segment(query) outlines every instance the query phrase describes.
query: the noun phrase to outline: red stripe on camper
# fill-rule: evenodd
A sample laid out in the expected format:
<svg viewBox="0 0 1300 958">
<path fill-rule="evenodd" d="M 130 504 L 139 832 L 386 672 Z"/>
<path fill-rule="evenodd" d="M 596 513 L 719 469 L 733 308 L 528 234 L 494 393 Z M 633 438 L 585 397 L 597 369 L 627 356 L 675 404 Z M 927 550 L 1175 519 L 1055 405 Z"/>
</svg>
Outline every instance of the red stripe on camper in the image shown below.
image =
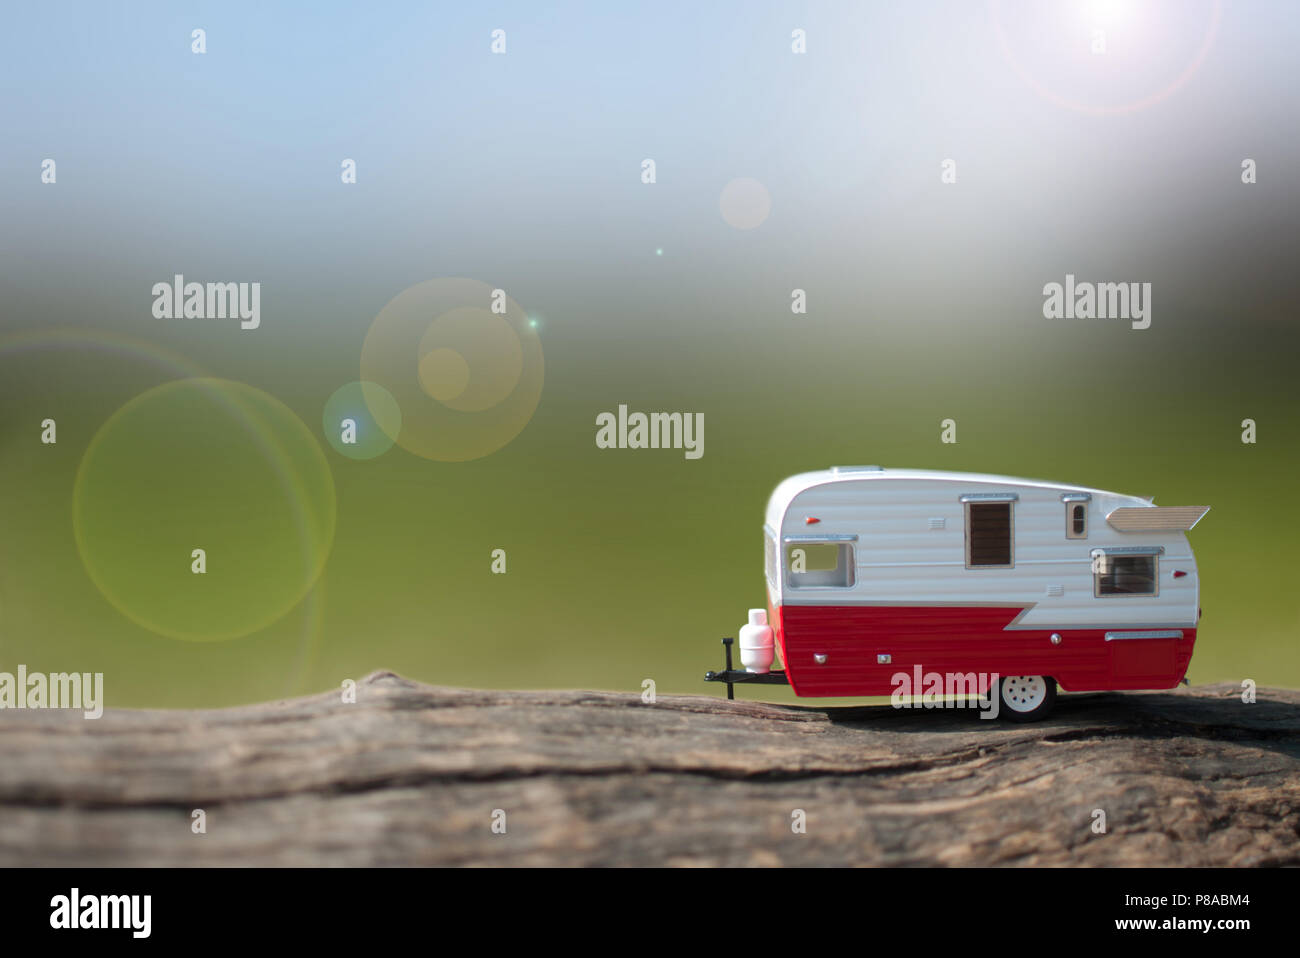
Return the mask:
<svg viewBox="0 0 1300 958">
<path fill-rule="evenodd" d="M 1001 675 L 1035 674 L 1053 676 L 1064 690 L 1076 691 L 1173 688 L 1183 678 L 1191 657 L 1197 629 L 1183 628 L 1183 639 L 1132 639 L 1105 641 L 1105 632 L 1145 627 L 1118 625 L 1103 629 L 1009 629 L 1005 627 L 1023 610 L 1017 606 L 778 606 L 769 601 L 769 616 L 789 681 L 799 696 L 887 696 L 896 687 L 893 678 L 899 671 L 911 674 L 918 665 L 923 672 L 997 673 Z M 1059 645 L 1051 642 L 1053 632 L 1063 637 Z M 878 663 L 878 655 L 889 655 L 889 663 Z M 826 656 L 820 665 L 814 656 Z"/>
</svg>

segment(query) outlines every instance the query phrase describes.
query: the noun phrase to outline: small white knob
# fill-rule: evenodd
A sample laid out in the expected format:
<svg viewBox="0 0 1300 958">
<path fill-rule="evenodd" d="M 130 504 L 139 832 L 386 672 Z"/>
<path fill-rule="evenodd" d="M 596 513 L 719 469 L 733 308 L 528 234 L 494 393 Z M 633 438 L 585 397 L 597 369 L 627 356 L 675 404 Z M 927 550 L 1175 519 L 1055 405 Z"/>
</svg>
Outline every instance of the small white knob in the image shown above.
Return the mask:
<svg viewBox="0 0 1300 958">
<path fill-rule="evenodd" d="M 823 653 L 814 653 L 814 659 L 817 664 L 824 664 L 827 660 L 827 655 Z"/>
<path fill-rule="evenodd" d="M 1054 633 L 1050 636 L 1050 640 L 1053 645 L 1059 645 L 1062 640 L 1062 636 L 1058 633 Z"/>
</svg>

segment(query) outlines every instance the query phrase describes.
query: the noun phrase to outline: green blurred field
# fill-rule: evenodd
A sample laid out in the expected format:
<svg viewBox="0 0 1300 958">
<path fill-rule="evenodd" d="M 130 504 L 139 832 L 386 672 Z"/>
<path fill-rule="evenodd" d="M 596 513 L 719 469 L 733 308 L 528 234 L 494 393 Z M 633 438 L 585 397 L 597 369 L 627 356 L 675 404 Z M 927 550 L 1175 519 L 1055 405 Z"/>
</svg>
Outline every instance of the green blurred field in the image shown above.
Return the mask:
<svg viewBox="0 0 1300 958">
<path fill-rule="evenodd" d="M 316 436 L 335 485 L 336 533 L 323 575 L 306 599 L 269 627 L 240 638 L 199 643 L 157 635 L 120 614 L 91 582 L 77 550 L 71 522 L 76 471 L 95 433 L 122 403 L 177 374 L 137 351 L 62 343 L 41 348 L 0 347 L 0 669 L 104 671 L 110 706 L 218 707 L 331 688 L 380 667 L 435 684 L 509 688 L 582 687 L 637 691 L 648 677 L 662 693 L 719 693 L 700 676 L 721 663 L 720 636 L 737 631 L 749 606 L 763 604 L 761 524 L 767 494 L 786 474 L 842 463 L 985 471 L 1074 482 L 1155 498 L 1159 505 L 1209 504 L 1213 509 L 1190 536 L 1202 573 L 1204 618 L 1189 678 L 1195 683 L 1251 678 L 1262 685 L 1300 686 L 1300 591 L 1292 584 L 1298 403 L 1290 381 L 1288 353 L 1255 346 L 1244 360 L 1237 329 L 1172 350 L 1168 341 L 1107 329 L 1073 350 L 1059 329 L 1037 328 L 1010 348 L 987 340 L 987 327 L 935 329 L 928 337 L 905 327 L 842 326 L 810 332 L 777 315 L 755 336 L 739 321 L 702 327 L 690 338 L 647 317 L 635 342 L 613 330 L 595 338 L 553 315 L 544 333 L 546 385 L 538 412 L 520 436 L 496 454 L 468 463 L 432 463 L 395 448 L 371 462 L 344 459 L 319 437 L 321 409 L 329 394 L 356 375 L 357 336 L 339 334 L 304 349 L 291 330 L 268 327 L 256 350 L 239 334 L 196 347 L 176 328 L 166 341 L 211 375 L 245 381 L 284 401 Z M 705 456 L 694 462 L 671 450 L 612 451 L 595 448 L 595 416 L 623 403 L 634 409 L 704 412 Z M 191 502 L 199 514 L 233 517 L 241 505 L 219 496 Z M 60 424 L 57 446 L 39 444 L 39 422 L 50 415 Z M 1242 445 L 1239 422 L 1249 415 L 1259 422 L 1259 443 Z M 940 419 L 958 420 L 958 444 L 939 443 Z M 489 573 L 491 550 L 507 550 L 508 574 Z M 165 462 L 139 461 L 140 482 L 165 471 Z M 768 688 L 740 695 L 789 701 L 789 690 Z"/>
</svg>

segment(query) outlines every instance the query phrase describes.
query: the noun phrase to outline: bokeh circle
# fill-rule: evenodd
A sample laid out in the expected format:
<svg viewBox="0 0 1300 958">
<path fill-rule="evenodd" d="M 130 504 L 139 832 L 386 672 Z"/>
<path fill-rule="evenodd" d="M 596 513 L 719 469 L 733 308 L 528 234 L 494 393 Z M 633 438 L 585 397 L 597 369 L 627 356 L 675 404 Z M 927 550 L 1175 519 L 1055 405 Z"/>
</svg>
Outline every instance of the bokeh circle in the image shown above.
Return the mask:
<svg viewBox="0 0 1300 958">
<path fill-rule="evenodd" d="M 538 406 L 544 379 L 544 360 L 540 341 L 523 308 L 514 300 L 480 281 L 464 278 L 440 278 L 416 284 L 395 296 L 373 320 L 362 347 L 360 379 L 387 389 L 401 410 L 400 430 L 389 432 L 401 447 L 419 456 L 436 461 L 467 461 L 491 454 L 515 438 L 526 426 Z"/>
<path fill-rule="evenodd" d="M 753 229 L 765 222 L 771 212 L 771 196 L 762 182 L 752 178 L 737 178 L 727 183 L 720 196 L 719 204 L 721 213 L 725 221 L 734 228 L 741 230 Z"/>
<path fill-rule="evenodd" d="M 293 411 L 272 396 L 247 384 L 212 378 L 189 378 L 156 386 L 126 403 L 107 420 L 89 444 L 76 476 L 73 494 L 74 534 L 86 572 L 108 601 L 131 620 L 165 636 L 200 641 L 237 638 L 272 624 L 300 602 L 316 582 L 330 553 L 335 529 L 336 503 L 333 479 L 318 441 Z M 206 572 L 195 573 L 195 549 L 204 549 Z"/>
<path fill-rule="evenodd" d="M 343 456 L 357 460 L 373 459 L 388 451 L 401 429 L 401 411 L 395 399 L 389 391 L 377 384 L 358 381 L 346 384 L 334 392 L 325 403 L 322 418 L 323 432 L 330 445 Z"/>
</svg>

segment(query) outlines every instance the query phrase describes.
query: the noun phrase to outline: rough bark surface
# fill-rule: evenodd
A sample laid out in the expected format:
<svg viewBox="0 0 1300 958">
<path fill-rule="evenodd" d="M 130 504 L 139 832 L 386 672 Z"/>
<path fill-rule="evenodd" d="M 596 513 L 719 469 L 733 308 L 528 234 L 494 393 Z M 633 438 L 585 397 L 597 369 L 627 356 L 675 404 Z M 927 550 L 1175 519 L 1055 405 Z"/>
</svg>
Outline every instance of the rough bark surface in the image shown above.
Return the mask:
<svg viewBox="0 0 1300 958">
<path fill-rule="evenodd" d="M 69 711 L 0 711 L 0 865 L 1300 865 L 1300 691 L 1260 690 L 1256 704 L 1242 704 L 1238 688 L 1224 685 L 1157 693 L 1062 695 L 1050 720 L 1027 725 L 981 720 L 973 710 L 790 707 L 699 696 L 662 696 L 652 706 L 629 694 L 570 691 L 509 692 L 430 687 L 381 671 L 358 683 L 356 704 L 344 704 L 339 693 L 209 712 L 109 710 L 96 722 Z M 195 808 L 206 813 L 206 835 L 190 829 Z M 493 833 L 494 810 L 504 811 L 506 834 Z M 1095 809 L 1105 814 L 1105 833 L 1094 832 Z M 806 832 L 795 832 L 796 809 L 806 818 Z"/>
</svg>

